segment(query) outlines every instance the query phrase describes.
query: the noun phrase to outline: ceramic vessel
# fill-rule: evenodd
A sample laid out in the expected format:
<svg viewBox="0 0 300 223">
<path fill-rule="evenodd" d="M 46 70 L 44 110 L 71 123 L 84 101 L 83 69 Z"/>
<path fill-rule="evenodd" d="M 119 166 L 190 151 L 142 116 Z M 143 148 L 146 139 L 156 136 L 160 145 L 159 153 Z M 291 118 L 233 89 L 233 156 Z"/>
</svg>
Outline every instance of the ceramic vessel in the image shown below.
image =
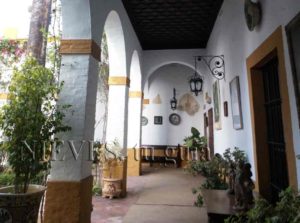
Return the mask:
<svg viewBox="0 0 300 223">
<path fill-rule="evenodd" d="M 102 180 L 103 186 L 102 193 L 102 197 L 107 197 L 111 199 L 115 197 L 118 198 L 120 197 L 122 191 L 121 182 L 122 184 L 122 179 L 108 178 L 103 178 Z"/>
<path fill-rule="evenodd" d="M 37 222 L 40 203 L 46 189 L 47 188 L 42 186 L 36 185 L 29 185 L 28 192 L 24 194 L 14 194 L 13 192 L 14 186 L 0 188 L 0 222 L 9 223 L 33 223 Z"/>
</svg>

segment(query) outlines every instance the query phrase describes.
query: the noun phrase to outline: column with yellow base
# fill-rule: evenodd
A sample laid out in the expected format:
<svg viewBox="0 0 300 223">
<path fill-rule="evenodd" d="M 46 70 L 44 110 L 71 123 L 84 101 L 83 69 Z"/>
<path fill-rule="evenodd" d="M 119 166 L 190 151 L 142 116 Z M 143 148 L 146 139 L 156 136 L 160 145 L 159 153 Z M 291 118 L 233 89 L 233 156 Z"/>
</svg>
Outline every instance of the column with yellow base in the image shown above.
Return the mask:
<svg viewBox="0 0 300 223">
<path fill-rule="evenodd" d="M 92 163 L 90 155 L 90 144 L 87 142 L 94 139 L 94 132 L 96 100 L 97 85 L 98 65 L 100 57 L 100 47 L 92 40 L 67 40 L 62 42 L 62 64 L 60 80 L 65 82 L 60 94 L 58 104 L 66 104 L 71 105 L 71 111 L 66 113 L 65 123 L 71 127 L 71 131 L 62 133 L 56 136 L 61 140 L 61 144 L 52 151 L 54 155 L 52 159 L 50 175 L 48 182 L 45 200 L 44 223 L 61 223 L 66 222 L 83 223 L 87 223 L 91 222 L 92 203 L 92 193 L 93 179 L 91 171 Z"/>
</svg>

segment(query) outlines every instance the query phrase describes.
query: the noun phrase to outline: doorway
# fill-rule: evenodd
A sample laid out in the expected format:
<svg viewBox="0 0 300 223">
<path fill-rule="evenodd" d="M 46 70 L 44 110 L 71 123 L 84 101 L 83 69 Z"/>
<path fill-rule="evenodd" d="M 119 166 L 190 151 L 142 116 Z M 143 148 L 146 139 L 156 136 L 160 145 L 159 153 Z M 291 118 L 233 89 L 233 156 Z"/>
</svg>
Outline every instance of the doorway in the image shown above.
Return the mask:
<svg viewBox="0 0 300 223">
<path fill-rule="evenodd" d="M 283 189 L 290 185 L 293 189 L 297 189 L 296 159 L 293 141 L 291 113 L 286 71 L 285 66 L 285 60 L 282 31 L 282 27 L 278 27 L 247 59 L 247 67 L 249 90 L 253 144 L 255 171 L 256 175 L 255 182 L 256 190 L 264 197 L 274 203 L 278 198 L 278 193 Z"/>
<path fill-rule="evenodd" d="M 264 98 L 265 102 L 264 103 L 266 119 L 266 148 L 265 148 L 268 152 L 269 167 L 270 171 L 269 182 L 269 199 L 273 204 L 278 200 L 278 196 L 281 191 L 285 189 L 289 186 L 288 180 L 287 163 L 286 156 L 284 132 L 283 125 L 281 104 L 282 104 L 279 81 L 278 70 L 278 59 L 279 58 L 275 57 L 262 66 L 261 70 L 263 78 Z"/>
</svg>

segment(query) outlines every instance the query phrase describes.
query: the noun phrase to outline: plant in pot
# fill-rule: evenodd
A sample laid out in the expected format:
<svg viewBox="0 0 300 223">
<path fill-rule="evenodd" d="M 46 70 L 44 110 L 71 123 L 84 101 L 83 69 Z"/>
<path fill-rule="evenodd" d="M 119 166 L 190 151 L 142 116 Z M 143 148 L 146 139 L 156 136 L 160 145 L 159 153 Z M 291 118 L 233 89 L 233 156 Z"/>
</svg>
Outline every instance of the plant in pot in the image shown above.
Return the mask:
<svg viewBox="0 0 300 223">
<path fill-rule="evenodd" d="M 28 57 L 20 68 L 14 69 L 9 89 L 9 102 L 1 108 L 0 117 L 0 123 L 5 139 L 1 147 L 7 152 L 9 165 L 14 175 L 14 186 L 5 187 L 0 189 L 0 219 L 8 219 L 3 222 L 36 222 L 41 199 L 46 189 L 44 186 L 32 185 L 36 178 L 43 173 L 47 173 L 50 164 L 49 160 L 51 143 L 55 140 L 54 136 L 56 133 L 71 130 L 63 122 L 68 105 L 57 105 L 56 101 L 63 84 L 58 84 L 52 71 L 42 66 L 33 58 Z"/>
<path fill-rule="evenodd" d="M 102 175 L 102 196 L 104 197 L 108 197 L 111 199 L 114 197 L 119 197 L 123 195 L 124 195 L 123 181 L 125 176 L 124 175 L 124 170 L 126 167 L 125 163 L 126 163 L 124 156 L 122 154 L 122 148 L 117 138 L 111 142 L 107 144 L 105 144 L 102 148 L 102 154 L 104 154 L 104 160 L 101 161 L 103 174 Z"/>
<path fill-rule="evenodd" d="M 216 154 L 211 160 L 207 161 L 191 161 L 188 166 L 188 171 L 194 175 L 201 174 L 205 179 L 204 183 L 201 184 L 199 188 L 193 189 L 193 193 L 198 193 L 197 199 L 194 205 L 201 207 L 203 204 L 203 199 L 202 195 L 205 197 L 207 190 L 222 190 L 231 189 L 234 187 L 234 183 L 230 181 L 231 179 L 230 176 L 235 173 L 237 167 L 240 162 L 246 162 L 246 157 L 245 152 L 236 147 L 232 150 L 233 149 L 228 149 L 224 152 L 222 157 L 220 154 Z M 233 177 L 232 181 L 234 181 Z"/>
<path fill-rule="evenodd" d="M 273 205 L 263 198 L 258 198 L 260 199 L 255 200 L 255 204 L 254 207 L 246 212 L 242 212 L 231 216 L 224 221 L 227 223 L 254 223 L 258 222 L 275 223 L 296 223 L 300 222 L 300 216 L 299 212 L 300 208 L 300 197 L 298 193 L 294 191 L 290 188 L 287 188 L 279 194 L 279 201 Z"/>
<path fill-rule="evenodd" d="M 205 149 L 207 142 L 207 141 L 206 137 L 200 135 L 200 134 L 199 130 L 194 127 L 192 127 L 191 130 L 191 135 L 184 138 L 184 144 L 188 149 L 188 151 L 191 151 L 193 155 L 193 159 L 199 160 L 198 159 L 198 158 L 201 160 L 206 160 L 208 159 L 208 155 L 206 150 Z"/>
</svg>

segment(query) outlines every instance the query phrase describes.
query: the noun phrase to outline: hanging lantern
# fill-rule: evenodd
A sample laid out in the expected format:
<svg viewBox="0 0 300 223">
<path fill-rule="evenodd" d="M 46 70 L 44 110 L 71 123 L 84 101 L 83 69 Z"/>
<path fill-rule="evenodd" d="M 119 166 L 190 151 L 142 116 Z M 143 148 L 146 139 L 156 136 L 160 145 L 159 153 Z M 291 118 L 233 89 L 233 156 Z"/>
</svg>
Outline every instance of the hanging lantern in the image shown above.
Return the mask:
<svg viewBox="0 0 300 223">
<path fill-rule="evenodd" d="M 193 92 L 197 97 L 199 93 L 202 92 L 203 83 L 203 79 L 197 72 L 197 63 L 196 59 L 197 59 L 195 56 L 195 70 L 194 70 L 195 72 L 193 76 L 191 77 L 189 81 L 190 87 L 191 92 Z"/>
<path fill-rule="evenodd" d="M 173 87 L 173 97 L 170 101 L 171 108 L 172 110 L 176 110 L 177 106 L 176 91 L 175 87 L 174 89 Z"/>
<path fill-rule="evenodd" d="M 195 73 L 191 78 L 189 82 L 190 86 L 191 93 L 192 92 L 196 94 L 194 95 L 198 96 L 199 93 L 202 92 L 203 82 L 203 80 L 201 76 L 195 72 Z"/>
</svg>

